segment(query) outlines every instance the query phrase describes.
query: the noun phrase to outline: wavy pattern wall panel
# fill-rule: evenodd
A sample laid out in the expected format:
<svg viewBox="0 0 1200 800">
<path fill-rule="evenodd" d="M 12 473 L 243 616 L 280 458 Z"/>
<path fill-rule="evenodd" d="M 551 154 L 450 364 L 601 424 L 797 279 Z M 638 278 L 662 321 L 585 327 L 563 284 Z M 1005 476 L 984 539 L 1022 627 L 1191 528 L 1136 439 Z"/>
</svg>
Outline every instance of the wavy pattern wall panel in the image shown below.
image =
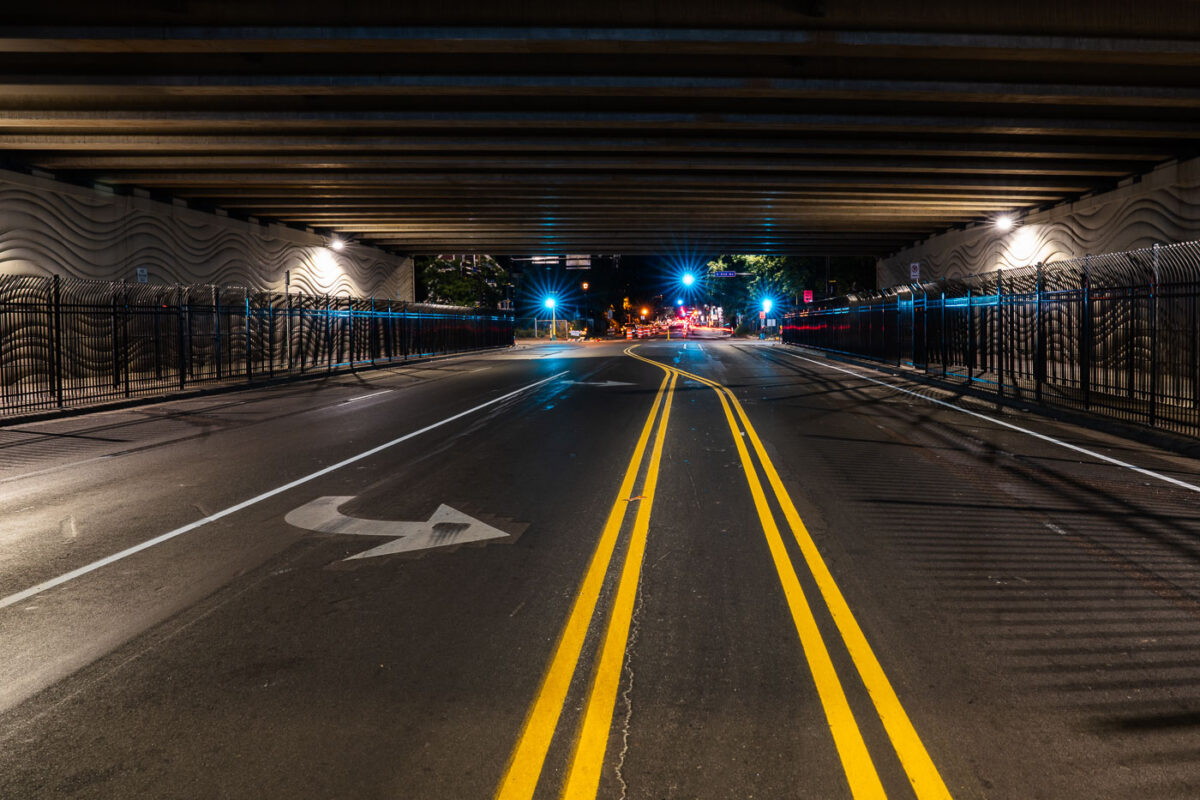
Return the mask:
<svg viewBox="0 0 1200 800">
<path fill-rule="evenodd" d="M 413 301 L 413 261 L 367 247 L 351 246 L 338 253 L 326 248 L 323 237 L 276 225 L 263 226 L 136 197 L 117 196 L 14 173 L 0 172 L 0 274 L 59 275 L 90 279 L 135 281 L 137 268 L 146 268 L 151 284 L 210 284 L 282 291 L 285 271 L 291 271 L 291 286 L 303 292 L 385 297 Z"/>
<path fill-rule="evenodd" d="M 1166 165 L 1146 176 L 1138 183 L 1083 200 L 1027 216 L 1015 229 L 1003 234 L 989 225 L 943 234 L 877 263 L 877 284 L 882 287 L 908 282 L 910 263 L 920 261 L 922 279 L 953 277 L 1054 260 L 1144 248 L 1157 243 L 1170 243 L 1200 239 L 1200 158 L 1179 164 Z"/>
</svg>

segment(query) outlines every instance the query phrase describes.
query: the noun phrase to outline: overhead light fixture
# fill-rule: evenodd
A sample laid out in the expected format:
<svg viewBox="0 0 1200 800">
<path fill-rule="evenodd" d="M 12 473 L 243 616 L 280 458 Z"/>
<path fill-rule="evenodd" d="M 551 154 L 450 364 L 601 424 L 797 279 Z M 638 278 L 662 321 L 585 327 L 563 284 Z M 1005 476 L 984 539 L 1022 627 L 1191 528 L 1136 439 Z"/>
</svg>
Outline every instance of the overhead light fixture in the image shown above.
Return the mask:
<svg viewBox="0 0 1200 800">
<path fill-rule="evenodd" d="M 995 223 L 996 228 L 1002 232 L 1011 230 L 1014 225 L 1014 221 L 1012 217 L 1007 215 L 1003 215 L 996 218 Z"/>
</svg>

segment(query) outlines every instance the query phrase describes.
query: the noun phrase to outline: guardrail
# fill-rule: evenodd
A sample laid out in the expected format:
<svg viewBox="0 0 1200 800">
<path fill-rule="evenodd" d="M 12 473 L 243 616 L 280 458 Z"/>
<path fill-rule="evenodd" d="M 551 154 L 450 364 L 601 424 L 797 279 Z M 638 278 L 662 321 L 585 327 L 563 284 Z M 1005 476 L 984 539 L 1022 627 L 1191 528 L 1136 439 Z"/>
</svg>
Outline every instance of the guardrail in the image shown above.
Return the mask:
<svg viewBox="0 0 1200 800">
<path fill-rule="evenodd" d="M 785 315 L 782 341 L 908 366 L 951 383 L 980 387 L 999 395 L 1155 427 L 1191 437 L 1200 434 L 1200 242 L 1189 242 L 1133 251 L 1078 258 L 885 289 L 818 302 Z"/>
<path fill-rule="evenodd" d="M 0 417 L 176 392 L 205 385 L 260 382 L 286 376 L 354 369 L 513 343 L 512 317 L 465 308 L 415 304 L 370 298 L 319 296 L 211 286 L 168 286 L 103 282 L 54 277 L 0 275 Z"/>
</svg>

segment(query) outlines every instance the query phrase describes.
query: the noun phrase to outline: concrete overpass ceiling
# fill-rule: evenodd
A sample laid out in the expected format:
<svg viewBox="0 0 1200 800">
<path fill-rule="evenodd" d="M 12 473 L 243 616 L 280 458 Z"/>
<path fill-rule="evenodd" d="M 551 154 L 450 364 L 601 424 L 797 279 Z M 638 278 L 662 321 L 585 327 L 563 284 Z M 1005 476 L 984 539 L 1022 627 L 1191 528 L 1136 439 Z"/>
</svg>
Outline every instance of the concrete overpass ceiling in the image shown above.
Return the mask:
<svg viewBox="0 0 1200 800">
<path fill-rule="evenodd" d="M 458 2 L 449 4 L 366 2 L 100 4 L 50 1 L 7 11 L 0 33 L 0 148 L 12 164 L 128 189 L 139 188 L 247 215 L 338 232 L 406 253 L 478 251 L 496 253 L 723 251 L 882 255 L 938 231 L 1108 188 L 1165 160 L 1195 154 L 1200 120 L 1200 18 L 1191 2 L 1002 3 L 762 0 L 750 2 Z"/>
</svg>

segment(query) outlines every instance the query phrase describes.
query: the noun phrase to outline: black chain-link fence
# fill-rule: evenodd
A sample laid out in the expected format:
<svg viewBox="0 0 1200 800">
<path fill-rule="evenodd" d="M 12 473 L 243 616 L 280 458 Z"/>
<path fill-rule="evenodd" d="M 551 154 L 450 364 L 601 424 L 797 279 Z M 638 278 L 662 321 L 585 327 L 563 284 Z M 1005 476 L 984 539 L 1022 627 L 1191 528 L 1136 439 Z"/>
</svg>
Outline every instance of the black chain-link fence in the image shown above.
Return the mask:
<svg viewBox="0 0 1200 800">
<path fill-rule="evenodd" d="M 845 296 L 815 303 L 785 315 L 782 341 L 909 366 L 956 383 L 988 388 L 996 394 L 1157 427 L 1193 437 L 1200 432 L 1200 242 L 1187 242 L 1134 251 L 1071 259 Z"/>
<path fill-rule="evenodd" d="M 217 286 L 168 286 L 87 281 L 55 277 L 0 275 L 0 417 L 176 391 L 202 385 L 260 381 L 283 376 L 354 369 L 424 357 L 513 344 L 513 318 L 493 312 L 366 298 L 287 294 Z"/>
</svg>

